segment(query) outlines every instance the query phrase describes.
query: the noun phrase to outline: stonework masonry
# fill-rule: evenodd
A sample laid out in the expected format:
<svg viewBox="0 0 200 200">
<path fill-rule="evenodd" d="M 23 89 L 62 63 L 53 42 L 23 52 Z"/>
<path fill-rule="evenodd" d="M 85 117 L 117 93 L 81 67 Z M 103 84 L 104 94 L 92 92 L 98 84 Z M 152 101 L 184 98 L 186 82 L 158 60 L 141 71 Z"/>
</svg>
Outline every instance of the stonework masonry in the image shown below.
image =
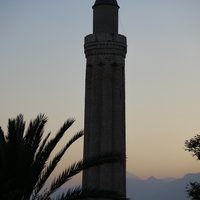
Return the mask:
<svg viewBox="0 0 200 200">
<path fill-rule="evenodd" d="M 126 42 L 126 37 L 122 35 L 111 33 L 113 34 L 106 33 L 102 33 L 100 34 L 92 34 L 85 37 L 85 52 L 86 58 L 88 58 L 93 55 L 106 55 L 106 54 L 122 56 L 124 59 L 126 55 L 126 47 L 127 49 Z"/>
<path fill-rule="evenodd" d="M 118 31 L 118 7 L 116 6 L 100 5 L 102 6 L 95 6 L 93 17 L 93 33 L 117 33 Z M 108 16 L 113 16 L 109 18 Z"/>
<path fill-rule="evenodd" d="M 93 6 L 94 12 L 94 26 L 96 27 L 93 33 L 85 37 L 85 55 L 87 60 L 86 65 L 85 99 L 85 123 L 84 128 L 85 132 L 84 139 L 84 158 L 103 152 L 118 151 L 126 155 L 125 124 L 125 59 L 127 48 L 125 36 L 118 34 L 118 27 L 116 29 L 116 23 L 118 25 L 118 11 L 119 7 L 114 5 L 104 5 L 106 4 Z M 103 189 L 111 189 L 122 193 L 126 196 L 126 160 L 120 164 L 114 164 L 92 168 L 83 172 L 83 187 L 97 187 Z M 107 15 L 110 9 L 115 15 Z M 104 13 L 108 19 L 106 24 L 104 15 Z M 110 28 L 110 22 L 114 25 Z"/>
</svg>

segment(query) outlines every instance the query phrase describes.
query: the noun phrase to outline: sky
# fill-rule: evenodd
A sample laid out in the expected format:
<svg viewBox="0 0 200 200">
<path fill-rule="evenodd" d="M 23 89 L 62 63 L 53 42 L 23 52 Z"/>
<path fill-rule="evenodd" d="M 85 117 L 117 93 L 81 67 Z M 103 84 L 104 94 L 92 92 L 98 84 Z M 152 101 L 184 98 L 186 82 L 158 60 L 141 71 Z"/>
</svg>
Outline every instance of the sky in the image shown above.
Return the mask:
<svg viewBox="0 0 200 200">
<path fill-rule="evenodd" d="M 127 149 L 127 170 L 143 179 L 153 176 L 157 178 L 172 177 L 178 178 L 188 173 L 195 173 L 200 171 L 200 162 L 188 152 L 184 151 L 185 140 L 189 139 L 200 133 L 200 4 L 200 0 L 117 0 L 120 6 L 119 33 L 127 36 L 128 48 L 126 60 L 126 127 Z M 44 113 L 48 116 L 49 120 L 46 126 L 46 134 L 51 130 L 53 135 L 68 118 L 73 117 L 77 120 L 66 134 L 56 150 L 60 149 L 67 140 L 84 127 L 84 98 L 86 61 L 83 48 L 85 36 L 92 33 L 92 7 L 95 0 L 62 0 L 58 1 L 52 0 L 36 0 L 32 1 L 22 0 L 0 0 L 0 125 L 6 134 L 8 118 L 13 118 L 22 113 L 27 123 L 40 113 Z M 82 158 L 83 150 L 83 139 L 81 139 L 69 149 L 55 173 L 65 168 L 71 163 Z"/>
</svg>

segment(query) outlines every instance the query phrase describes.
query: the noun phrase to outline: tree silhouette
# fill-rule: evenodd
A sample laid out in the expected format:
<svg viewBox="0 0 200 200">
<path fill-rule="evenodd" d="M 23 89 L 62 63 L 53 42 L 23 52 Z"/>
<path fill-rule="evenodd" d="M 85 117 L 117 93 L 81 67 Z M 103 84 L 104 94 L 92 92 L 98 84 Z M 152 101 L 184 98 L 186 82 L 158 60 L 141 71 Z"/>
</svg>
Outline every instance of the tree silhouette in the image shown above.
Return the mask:
<svg viewBox="0 0 200 200">
<path fill-rule="evenodd" d="M 196 135 L 195 137 L 185 141 L 185 148 L 186 146 L 185 150 L 191 152 L 193 152 L 193 156 L 197 157 L 197 160 L 200 160 L 200 135 Z M 200 200 L 200 183 L 196 182 L 191 182 L 189 183 L 191 184 L 187 185 L 186 190 L 188 194 L 188 197 L 192 199 L 193 200 Z"/>
<path fill-rule="evenodd" d="M 44 128 L 48 118 L 43 114 L 38 115 L 35 119 L 30 122 L 26 131 L 25 130 L 25 122 L 21 113 L 14 119 L 8 119 L 8 131 L 6 136 L 0 127 L 0 200 L 48 200 L 53 199 L 51 195 L 61 187 L 65 183 L 71 179 L 75 175 L 82 171 L 91 167 L 117 162 L 121 162 L 124 158 L 122 154 L 117 152 L 109 152 L 98 155 L 76 162 L 63 171 L 59 176 L 52 181 L 51 186 L 47 189 L 43 189 L 46 182 L 52 173 L 66 151 L 76 140 L 83 136 L 83 131 L 80 131 L 74 135 L 54 157 L 50 162 L 48 162 L 52 152 L 65 133 L 75 120 L 72 118 L 68 119 L 61 127 L 55 136 L 51 139 L 49 139 L 51 132 L 44 136 Z M 100 190 L 96 188 L 82 188 L 80 186 L 73 188 L 69 188 L 66 192 L 56 196 L 54 199 L 59 200 L 72 199 L 98 198 L 119 199 L 124 199 L 121 195 L 116 192 L 105 190 Z"/>
</svg>

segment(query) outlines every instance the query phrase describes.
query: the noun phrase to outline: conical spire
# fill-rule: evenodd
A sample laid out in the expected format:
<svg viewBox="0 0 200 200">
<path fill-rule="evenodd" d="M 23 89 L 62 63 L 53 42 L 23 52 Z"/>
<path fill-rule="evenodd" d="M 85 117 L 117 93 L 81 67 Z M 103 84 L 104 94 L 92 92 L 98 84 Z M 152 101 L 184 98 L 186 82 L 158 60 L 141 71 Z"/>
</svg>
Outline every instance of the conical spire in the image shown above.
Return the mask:
<svg viewBox="0 0 200 200">
<path fill-rule="evenodd" d="M 96 0 L 96 1 L 93 7 L 99 5 L 114 5 L 119 7 L 117 1 L 118 0 Z"/>
</svg>

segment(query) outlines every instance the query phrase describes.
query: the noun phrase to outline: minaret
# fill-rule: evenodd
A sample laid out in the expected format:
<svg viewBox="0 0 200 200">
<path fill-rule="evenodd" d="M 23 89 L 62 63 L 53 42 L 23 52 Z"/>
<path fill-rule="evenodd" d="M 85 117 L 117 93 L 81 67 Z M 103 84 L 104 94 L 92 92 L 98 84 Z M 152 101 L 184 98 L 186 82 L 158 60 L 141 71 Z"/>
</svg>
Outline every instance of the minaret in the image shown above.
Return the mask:
<svg viewBox="0 0 200 200">
<path fill-rule="evenodd" d="M 96 0 L 96 1 L 93 7 L 93 34 L 87 35 L 85 38 L 85 53 L 87 61 L 86 68 L 85 105 L 85 112 L 84 157 L 92 156 L 102 152 L 119 151 L 126 155 L 125 128 L 125 59 L 127 48 L 125 36 L 118 34 L 118 13 L 119 7 L 116 0 Z M 120 192 L 125 195 L 126 193 L 126 161 L 122 164 L 115 164 L 97 167 L 84 171 L 83 176 L 83 187 L 97 187 L 103 189 L 110 189 Z"/>
</svg>

